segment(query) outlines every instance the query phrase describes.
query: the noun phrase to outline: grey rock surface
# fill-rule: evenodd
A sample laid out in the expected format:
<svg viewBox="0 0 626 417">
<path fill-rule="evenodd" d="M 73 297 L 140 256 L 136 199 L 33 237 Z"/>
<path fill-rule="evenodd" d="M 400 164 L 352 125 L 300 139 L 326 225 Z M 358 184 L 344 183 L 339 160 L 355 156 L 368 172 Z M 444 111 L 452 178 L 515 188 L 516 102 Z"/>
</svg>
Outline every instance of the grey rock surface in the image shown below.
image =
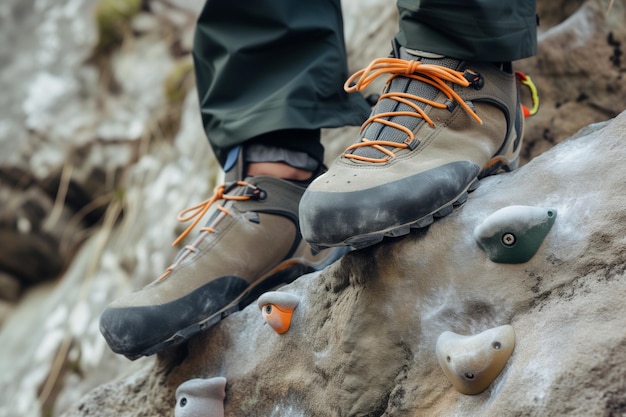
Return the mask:
<svg viewBox="0 0 626 417">
<path fill-rule="evenodd" d="M 227 378 L 225 416 L 526 416 L 567 415 L 620 416 L 626 411 L 624 371 L 626 367 L 626 312 L 623 301 L 626 290 L 626 196 L 626 112 L 610 122 L 590 127 L 576 138 L 561 143 L 513 173 L 487 178 L 461 209 L 424 230 L 347 255 L 321 273 L 306 275 L 280 290 L 300 296 L 289 331 L 279 336 L 266 324 L 255 305 L 233 315 L 186 345 L 159 355 L 153 369 L 98 388 L 65 416 L 115 415 L 107 410 L 123 399 L 127 403 L 123 416 L 155 415 L 168 407 L 177 386 L 192 378 Z M 438 364 L 435 351 L 436 340 L 445 330 L 469 336 L 507 323 L 515 329 L 516 347 L 504 370 L 483 393 L 467 397 L 454 389 Z M 494 211 L 510 205 L 550 206 L 559 211 L 558 219 L 532 260 L 521 264 L 494 264 L 475 242 L 472 230 Z M 101 401 L 96 413 L 80 411 L 95 404 L 94 397 Z M 146 395 L 156 400 L 147 404 L 141 399 Z M 128 396 L 139 383 L 142 389 Z M 603 164 L 609 157 L 615 164 Z"/>
</svg>

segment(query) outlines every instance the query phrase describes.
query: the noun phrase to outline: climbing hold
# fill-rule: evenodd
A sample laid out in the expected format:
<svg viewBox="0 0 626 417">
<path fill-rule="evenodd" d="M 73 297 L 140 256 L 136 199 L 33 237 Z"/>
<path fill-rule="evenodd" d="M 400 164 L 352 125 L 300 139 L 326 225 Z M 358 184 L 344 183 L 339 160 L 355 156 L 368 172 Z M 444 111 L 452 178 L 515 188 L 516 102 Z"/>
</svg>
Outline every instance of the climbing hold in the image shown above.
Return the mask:
<svg viewBox="0 0 626 417">
<path fill-rule="evenodd" d="M 267 292 L 260 296 L 257 303 L 262 312 L 264 318 L 269 325 L 279 334 L 283 334 L 289 330 L 293 312 L 299 302 L 299 297 L 293 294 L 284 292 Z"/>
<path fill-rule="evenodd" d="M 510 206 L 500 209 L 492 214 L 474 229 L 474 236 L 478 244 L 488 255 L 493 262 L 500 263 L 524 263 L 531 259 L 537 251 L 554 223 L 557 213 L 556 209 L 527 206 Z"/>
<path fill-rule="evenodd" d="M 176 393 L 175 417 L 224 417 L 224 405 L 226 378 L 222 377 L 215 377 L 208 379 L 203 379 L 199 378 L 186 381 L 177 388 Z"/>
<path fill-rule="evenodd" d="M 437 340 L 436 351 L 438 361 L 445 374 L 455 388 L 461 393 L 470 395 L 477 394 L 485 390 L 501 372 L 512 353 L 515 343 L 515 334 L 512 326 L 504 325 L 499 327 L 493 328 L 478 334 L 466 336 L 447 331 L 441 334 Z"/>
</svg>

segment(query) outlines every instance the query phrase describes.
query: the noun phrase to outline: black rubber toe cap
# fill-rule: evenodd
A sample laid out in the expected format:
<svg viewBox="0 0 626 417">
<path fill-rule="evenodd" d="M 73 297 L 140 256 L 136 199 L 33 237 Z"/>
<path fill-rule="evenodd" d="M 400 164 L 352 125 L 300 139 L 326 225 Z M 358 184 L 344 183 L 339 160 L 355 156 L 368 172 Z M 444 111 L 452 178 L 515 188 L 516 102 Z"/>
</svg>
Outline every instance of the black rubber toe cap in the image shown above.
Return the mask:
<svg viewBox="0 0 626 417">
<path fill-rule="evenodd" d="M 380 233 L 415 222 L 447 205 L 451 204 L 464 193 L 479 173 L 480 169 L 477 165 L 468 161 L 460 161 L 450 163 L 378 186 L 363 190 L 344 192 L 323 192 L 307 190 L 300 201 L 300 224 L 303 237 L 311 244 L 323 246 L 335 246 L 341 244 L 351 237 Z"/>
<path fill-rule="evenodd" d="M 100 330 L 111 349 L 115 352 L 131 358 L 144 355 L 148 352 L 153 353 L 153 347 L 163 343 L 179 332 L 183 331 L 214 315 L 242 294 L 249 285 L 243 278 L 231 276 L 216 279 L 174 301 L 164 304 L 136 306 L 121 306 L 117 303 L 107 307 L 100 317 Z"/>
</svg>

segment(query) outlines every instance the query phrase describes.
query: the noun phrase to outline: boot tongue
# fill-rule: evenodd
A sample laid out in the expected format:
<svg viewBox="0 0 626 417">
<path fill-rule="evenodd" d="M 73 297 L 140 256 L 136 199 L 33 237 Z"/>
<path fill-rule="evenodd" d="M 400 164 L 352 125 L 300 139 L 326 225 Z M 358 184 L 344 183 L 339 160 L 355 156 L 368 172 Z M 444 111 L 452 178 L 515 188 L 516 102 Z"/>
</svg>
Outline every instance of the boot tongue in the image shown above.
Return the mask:
<svg viewBox="0 0 626 417">
<path fill-rule="evenodd" d="M 401 76 L 393 79 L 387 91 L 396 92 L 403 92 L 427 99 L 432 100 L 440 93 L 438 89 L 426 83 L 413 79 Z M 399 51 L 399 58 L 406 60 L 418 60 L 425 64 L 433 64 L 456 70 L 460 63 L 459 60 L 425 52 L 411 50 L 401 47 Z M 359 139 L 364 138 L 371 140 L 382 140 L 403 143 L 407 137 L 406 133 L 398 129 L 378 123 L 371 123 L 362 133 Z M 374 109 L 373 114 L 396 111 L 408 111 L 414 113 L 416 111 L 407 105 L 391 99 L 384 99 L 379 101 Z M 385 119 L 404 126 L 413 131 L 424 121 L 419 118 L 411 116 L 392 116 Z M 386 155 L 372 147 L 367 146 L 355 149 L 352 154 L 370 158 L 382 158 Z M 416 100 L 410 100 L 422 109 L 426 108 L 426 104 Z M 388 148 L 392 150 L 396 148 Z"/>
</svg>

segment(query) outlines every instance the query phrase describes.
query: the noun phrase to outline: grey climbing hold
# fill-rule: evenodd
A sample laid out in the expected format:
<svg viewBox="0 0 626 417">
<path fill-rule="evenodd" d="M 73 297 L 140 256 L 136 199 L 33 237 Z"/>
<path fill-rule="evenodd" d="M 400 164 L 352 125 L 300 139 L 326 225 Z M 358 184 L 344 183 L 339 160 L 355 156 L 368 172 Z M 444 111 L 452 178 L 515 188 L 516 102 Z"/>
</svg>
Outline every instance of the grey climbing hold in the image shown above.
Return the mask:
<svg viewBox="0 0 626 417">
<path fill-rule="evenodd" d="M 477 394 L 485 390 L 501 372 L 513 352 L 515 341 L 515 334 L 512 326 L 504 325 L 490 329 L 478 334 L 466 336 L 447 331 L 441 334 L 437 340 L 436 349 L 437 359 L 444 373 L 456 389 L 461 393 L 470 395 Z"/>
<path fill-rule="evenodd" d="M 203 379 L 199 378 L 186 381 L 177 388 L 176 393 L 175 417 L 224 417 L 224 405 L 226 378 L 222 377 L 215 377 L 208 379 Z"/>
<path fill-rule="evenodd" d="M 500 263 L 525 263 L 533 257 L 546 237 L 555 221 L 557 213 L 557 209 L 527 206 L 508 206 L 497 211 L 492 214 L 474 229 L 474 236 L 478 244 L 488 255 L 493 262 Z"/>
</svg>

